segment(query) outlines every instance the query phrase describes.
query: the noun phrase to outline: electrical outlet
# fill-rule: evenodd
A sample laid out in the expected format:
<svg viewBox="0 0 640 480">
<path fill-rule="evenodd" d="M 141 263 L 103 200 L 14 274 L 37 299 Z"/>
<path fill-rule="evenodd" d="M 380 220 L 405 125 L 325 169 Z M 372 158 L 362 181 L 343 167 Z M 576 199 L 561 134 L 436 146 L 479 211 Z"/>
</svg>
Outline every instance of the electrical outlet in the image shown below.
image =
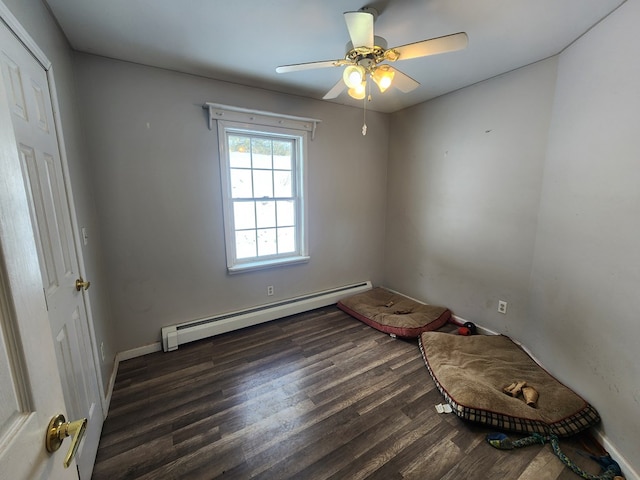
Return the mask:
<svg viewBox="0 0 640 480">
<path fill-rule="evenodd" d="M 507 302 L 502 300 L 499 300 L 498 303 L 498 312 L 502 314 L 506 314 L 507 312 Z"/>
<path fill-rule="evenodd" d="M 267 289 L 267 295 L 269 296 L 273 296 L 274 294 L 274 287 L 272 286 L 268 286 Z"/>
</svg>

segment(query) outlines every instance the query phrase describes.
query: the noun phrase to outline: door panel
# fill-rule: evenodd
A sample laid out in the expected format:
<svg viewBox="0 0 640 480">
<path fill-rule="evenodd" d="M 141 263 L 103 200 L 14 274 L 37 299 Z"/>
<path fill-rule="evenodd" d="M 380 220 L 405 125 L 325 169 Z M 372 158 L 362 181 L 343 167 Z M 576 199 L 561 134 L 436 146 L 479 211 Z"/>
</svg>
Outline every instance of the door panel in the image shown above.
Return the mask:
<svg viewBox="0 0 640 480">
<path fill-rule="evenodd" d="M 6 84 L 8 101 L 13 114 L 21 118 L 28 121 L 27 110 L 22 81 L 20 75 L 20 69 L 12 60 L 5 55 L 2 56 L 7 69 L 8 75 Z"/>
<path fill-rule="evenodd" d="M 60 480 L 71 480 L 78 477 L 74 468 L 63 469 L 62 462 L 67 441 L 60 453 L 50 454 L 45 451 L 44 435 L 51 416 L 64 412 L 64 403 L 48 320 L 34 235 L 29 218 L 29 210 L 11 116 L 12 107 L 8 103 L 4 76 L 0 75 L 0 477 L 15 480 L 39 479 Z"/>
<path fill-rule="evenodd" d="M 41 264 L 43 283 L 46 292 L 49 294 L 58 286 L 59 282 L 56 276 L 56 269 L 54 265 L 53 247 L 51 244 L 49 236 L 42 234 L 37 224 L 34 225 L 36 233 L 36 241 L 40 258 L 42 259 Z M 27 172 L 28 178 L 38 178 L 38 173 L 35 156 L 35 151 L 31 148 L 24 145 L 18 145 L 23 172 Z M 39 187 L 35 192 L 28 183 L 26 184 L 28 196 L 32 201 L 30 202 L 31 218 L 45 217 L 45 208 L 43 199 Z"/>
<path fill-rule="evenodd" d="M 22 362 L 17 352 L 17 345 L 11 340 L 13 336 L 12 331 L 16 329 L 9 321 L 9 311 L 4 308 L 0 312 L 0 385 L 4 386 L 0 392 L 0 443 L 4 442 L 4 438 L 16 427 L 16 423 L 22 415 L 26 401 L 22 385 L 26 385 L 26 380 L 22 374 L 23 369 L 21 367 Z M 2 301 L 2 308 L 8 302 Z"/>
<path fill-rule="evenodd" d="M 85 437 L 76 457 L 81 479 L 88 479 L 91 474 L 103 421 L 103 416 L 94 351 L 89 329 L 83 291 L 76 290 L 75 282 L 80 276 L 80 272 L 65 179 L 62 168 L 47 74 L 40 64 L 8 30 L 3 28 L 0 60 L 5 83 L 11 85 L 8 98 L 12 114 L 14 131 L 22 166 L 23 175 L 40 264 L 41 274 L 58 368 L 60 372 L 67 413 L 70 418 L 88 418 Z"/>
</svg>

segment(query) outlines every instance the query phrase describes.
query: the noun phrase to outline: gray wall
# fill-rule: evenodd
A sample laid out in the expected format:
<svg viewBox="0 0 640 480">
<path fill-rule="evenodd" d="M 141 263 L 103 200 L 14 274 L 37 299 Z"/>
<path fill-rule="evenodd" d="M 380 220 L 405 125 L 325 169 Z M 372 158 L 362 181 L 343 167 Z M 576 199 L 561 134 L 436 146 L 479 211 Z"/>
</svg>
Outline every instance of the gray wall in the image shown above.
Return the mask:
<svg viewBox="0 0 640 480">
<path fill-rule="evenodd" d="M 388 190 L 387 241 L 385 256 L 385 282 L 391 287 L 426 301 L 450 306 L 457 315 L 519 337 L 521 328 L 514 320 L 526 316 L 540 191 L 556 72 L 556 59 L 550 59 L 392 115 Z M 498 298 L 509 302 L 507 317 L 497 313 Z"/>
<path fill-rule="evenodd" d="M 77 54 L 76 63 L 81 106 L 89 149 L 88 164 L 93 176 L 114 311 L 113 327 L 118 337 L 117 350 L 125 350 L 159 341 L 161 327 L 365 280 L 381 283 L 386 200 L 385 196 L 388 143 L 388 115 L 368 112 L 368 136 L 361 136 L 362 110 L 93 56 Z M 315 140 L 309 142 L 308 191 L 311 261 L 307 264 L 232 275 L 226 272 L 217 136 L 217 130 L 209 131 L 207 113 L 201 108 L 206 101 L 320 119 Z M 267 285 L 275 286 L 275 296 L 266 297 Z"/>
<path fill-rule="evenodd" d="M 115 333 L 110 324 L 111 313 L 102 260 L 98 219 L 87 169 L 85 148 L 80 120 L 78 116 L 72 53 L 66 40 L 40 0 L 2 0 L 16 18 L 52 63 L 60 111 L 73 197 L 79 226 L 86 227 L 90 237 L 89 244 L 82 249 L 81 253 L 86 268 L 84 276 L 92 282 L 92 287 L 86 294 L 98 349 L 104 343 L 105 361 L 100 363 L 102 384 L 106 386 L 113 369 L 116 350 Z"/>
<path fill-rule="evenodd" d="M 640 308 L 640 141 L 637 114 L 640 109 L 640 63 L 637 56 L 640 34 L 633 21 L 640 17 L 640 1 L 630 0 L 559 56 L 392 115 L 391 120 L 385 281 L 389 286 L 430 302 L 448 305 L 456 314 L 522 341 L 550 371 L 596 406 L 604 419 L 601 428 L 613 446 L 638 472 L 640 384 L 640 335 L 638 315 Z M 507 315 L 496 313 L 498 298 L 510 302 Z"/>
<path fill-rule="evenodd" d="M 549 365 L 554 367 L 562 380 L 575 386 L 598 408 L 603 418 L 603 429 L 612 441 L 640 473 L 640 428 L 640 278 L 640 135 L 640 61 L 638 56 L 640 1 L 631 0 L 561 55 L 540 207 L 531 289 L 529 322 L 537 327 L 527 334 L 532 344 Z"/>
</svg>

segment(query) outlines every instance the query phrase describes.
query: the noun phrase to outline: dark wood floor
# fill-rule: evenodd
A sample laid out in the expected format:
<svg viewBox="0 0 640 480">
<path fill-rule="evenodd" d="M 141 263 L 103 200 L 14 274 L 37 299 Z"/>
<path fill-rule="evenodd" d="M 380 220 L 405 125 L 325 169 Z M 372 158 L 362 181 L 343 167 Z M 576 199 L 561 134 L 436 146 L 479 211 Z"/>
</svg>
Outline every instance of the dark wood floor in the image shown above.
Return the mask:
<svg viewBox="0 0 640 480">
<path fill-rule="evenodd" d="M 120 363 L 108 416 L 103 429 L 93 480 L 140 479 L 385 479 L 425 479 L 574 480 L 580 478 L 563 466 L 548 446 L 538 445 L 511 451 L 500 451 L 489 446 L 484 439 L 487 429 L 464 422 L 452 414 L 438 414 L 433 406 L 443 401 L 426 369 L 415 341 L 396 340 L 359 322 L 334 307 L 321 309 L 182 346 L 176 352 L 147 355 Z M 594 474 L 598 466 L 576 454 L 577 440 L 562 440 L 563 451 Z"/>
</svg>

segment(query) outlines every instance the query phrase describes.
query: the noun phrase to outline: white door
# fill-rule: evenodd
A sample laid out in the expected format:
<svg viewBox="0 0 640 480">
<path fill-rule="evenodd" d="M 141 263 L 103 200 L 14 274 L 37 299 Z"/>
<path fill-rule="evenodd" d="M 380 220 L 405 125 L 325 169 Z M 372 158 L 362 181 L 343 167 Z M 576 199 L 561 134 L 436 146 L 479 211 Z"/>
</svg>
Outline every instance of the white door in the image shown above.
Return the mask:
<svg viewBox="0 0 640 480">
<path fill-rule="evenodd" d="M 81 276 L 72 225 L 70 208 L 59 150 L 47 75 L 43 67 L 19 41 L 10 30 L 3 25 L 0 34 L 0 60 L 27 196 L 35 238 L 49 318 L 68 416 L 88 419 L 87 431 L 76 457 L 81 480 L 90 479 L 104 418 L 101 403 L 94 352 L 82 290 L 76 289 L 76 282 Z"/>
<path fill-rule="evenodd" d="M 64 412 L 64 402 L 42 287 L 41 275 L 21 169 L 17 152 L 10 112 L 7 103 L 3 79 L 0 75 L 0 480 L 48 479 L 53 480 L 70 480 L 78 477 L 75 468 L 63 469 L 63 459 L 70 440 L 65 441 L 59 451 L 50 455 L 45 449 L 45 433 L 51 417 Z"/>
</svg>

